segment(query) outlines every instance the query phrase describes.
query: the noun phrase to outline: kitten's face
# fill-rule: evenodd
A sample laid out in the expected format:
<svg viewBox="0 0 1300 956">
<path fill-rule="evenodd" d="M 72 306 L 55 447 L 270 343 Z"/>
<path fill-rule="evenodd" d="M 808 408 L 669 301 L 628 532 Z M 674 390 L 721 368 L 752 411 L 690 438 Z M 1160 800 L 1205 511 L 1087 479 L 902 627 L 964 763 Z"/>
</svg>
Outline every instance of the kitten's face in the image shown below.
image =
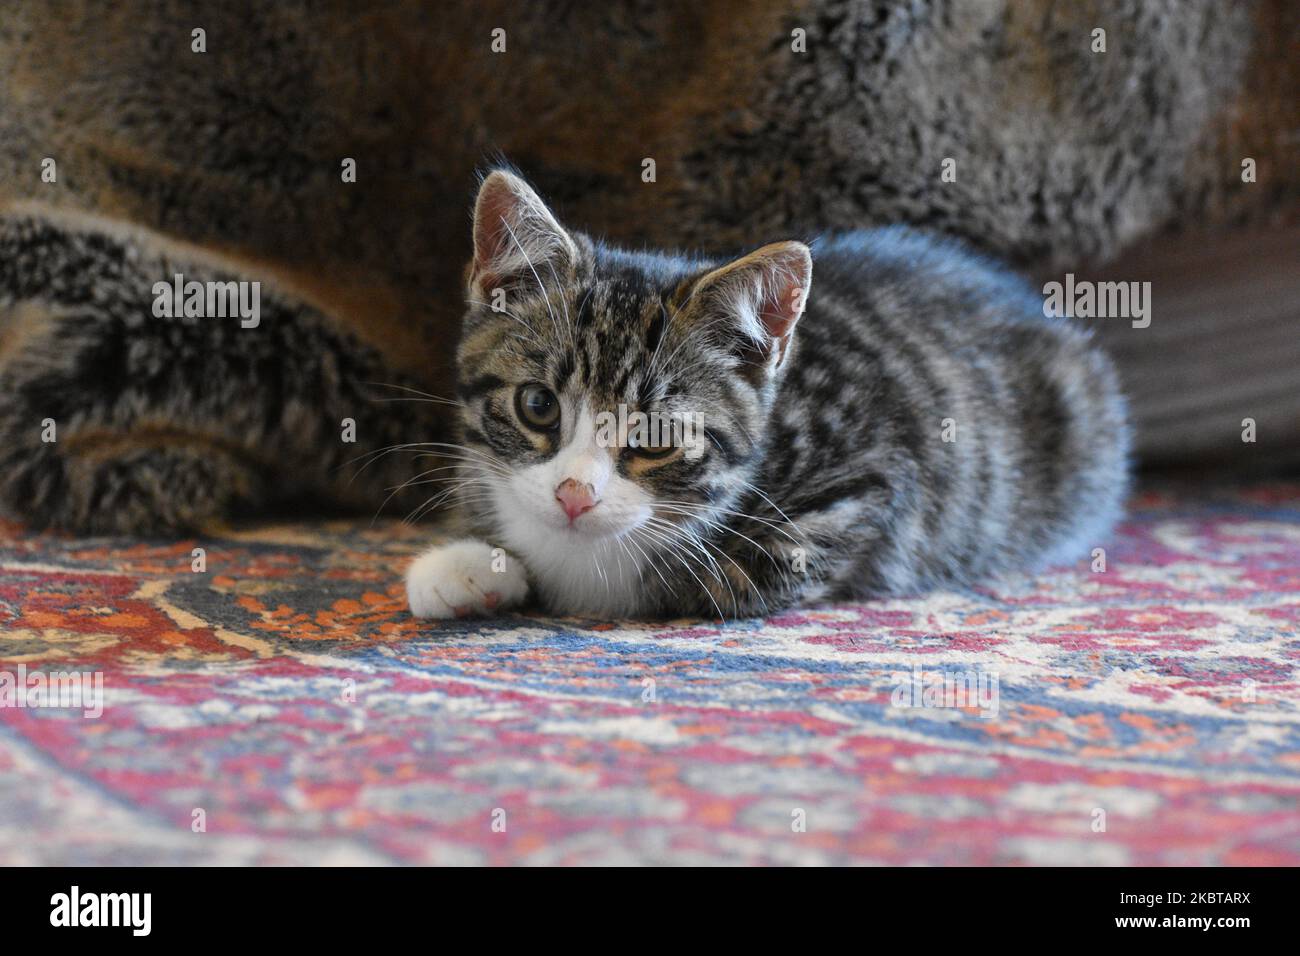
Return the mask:
<svg viewBox="0 0 1300 956">
<path fill-rule="evenodd" d="M 625 541 L 628 557 L 680 545 L 680 536 L 725 514 L 751 478 L 766 431 L 776 380 L 807 290 L 811 266 L 807 248 L 797 243 L 780 243 L 719 269 L 675 258 L 612 251 L 562 229 L 539 199 L 520 179 L 498 171 L 485 180 L 475 209 L 475 259 L 469 274 L 469 307 L 458 357 L 466 463 L 465 501 L 500 530 L 507 546 L 527 553 L 599 548 L 600 542 Z"/>
</svg>

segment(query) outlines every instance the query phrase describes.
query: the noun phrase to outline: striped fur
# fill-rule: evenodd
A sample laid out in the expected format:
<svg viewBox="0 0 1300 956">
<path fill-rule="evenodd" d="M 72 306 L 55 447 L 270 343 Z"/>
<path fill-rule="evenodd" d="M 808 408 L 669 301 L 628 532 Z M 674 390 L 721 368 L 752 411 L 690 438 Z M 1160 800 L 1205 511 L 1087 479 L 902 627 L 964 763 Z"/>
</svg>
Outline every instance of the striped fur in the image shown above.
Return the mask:
<svg viewBox="0 0 1300 956">
<path fill-rule="evenodd" d="M 153 316 L 153 285 L 180 273 L 195 281 L 242 279 L 234 263 L 144 230 L 89 216 L 16 206 L 0 212 L 0 510 L 33 524 L 82 532 L 172 535 L 221 524 L 237 513 L 309 502 L 372 511 L 411 474 L 410 456 L 382 452 L 419 438 L 447 438 L 447 418 L 387 362 L 345 326 L 263 272 L 260 325 L 243 329 L 238 318 L 161 318 Z"/>
<path fill-rule="evenodd" d="M 513 285 L 506 314 L 489 309 L 471 271 L 471 301 L 459 354 L 464 462 L 460 492 L 467 531 L 519 558 L 541 601 L 556 610 L 634 615 L 747 616 L 813 600 L 907 593 L 929 588 L 970 585 L 1001 571 L 1084 557 L 1104 541 L 1126 494 L 1128 435 L 1124 405 L 1110 364 L 1078 328 L 1042 316 L 1042 301 L 1010 274 L 956 246 L 907 229 L 893 228 L 839 235 L 814 244 L 814 279 L 806 310 L 780 367 L 762 353 L 727 300 L 707 293 L 720 262 L 611 248 L 575 232 L 565 233 L 567 253 L 549 258 L 541 245 L 526 277 Z M 503 484 L 563 453 L 569 431 L 542 436 L 522 423 L 511 397 L 526 382 L 546 383 L 568 408 L 693 410 L 702 413 L 707 441 L 702 457 L 647 461 L 628 448 L 611 449 L 614 471 L 652 502 L 652 519 L 586 538 L 574 531 L 518 534 L 524 498 L 499 493 Z M 539 581 L 565 548 L 580 553 L 557 572 L 576 579 Z M 602 575 L 611 600 L 594 600 Z M 555 508 L 544 488 L 540 507 Z"/>
</svg>

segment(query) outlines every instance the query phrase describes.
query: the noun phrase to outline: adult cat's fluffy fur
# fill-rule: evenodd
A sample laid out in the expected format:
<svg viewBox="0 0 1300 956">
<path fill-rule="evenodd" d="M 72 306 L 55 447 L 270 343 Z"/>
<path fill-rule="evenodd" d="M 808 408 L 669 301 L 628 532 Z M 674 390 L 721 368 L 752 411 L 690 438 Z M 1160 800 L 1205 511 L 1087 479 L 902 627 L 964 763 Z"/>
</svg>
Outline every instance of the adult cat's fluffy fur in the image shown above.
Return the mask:
<svg viewBox="0 0 1300 956">
<path fill-rule="evenodd" d="M 1042 316 L 1042 300 L 1007 275 L 950 245 L 901 228 L 854 233 L 825 240 L 812 252 L 800 242 L 774 243 L 727 264 L 616 250 L 563 228 L 523 180 L 499 170 L 484 181 L 476 204 L 468 315 L 458 357 L 463 449 L 445 494 L 456 499 L 472 536 L 427 552 L 407 572 L 412 611 L 438 617 L 499 609 L 525 600 L 531 590 L 552 611 L 607 615 L 754 615 L 807 600 L 903 592 L 975 581 L 1001 570 L 1084 556 L 1102 541 L 1125 496 L 1128 428 L 1114 373 L 1083 332 Z M 601 429 L 602 412 L 624 421 L 635 411 L 702 425 L 702 447 L 687 449 L 681 430 L 653 445 Z"/>
<path fill-rule="evenodd" d="M 1074 269 L 1166 226 L 1281 217 L 1296 208 L 1292 153 L 1295 10 L 1292 0 L 1089 0 L 934 0 L 740 0 L 595 3 L 395 0 L 381 4 L 310 0 L 205 5 L 201 16 L 180 0 L 117 0 L 111 5 L 49 0 L 6 0 L 0 20 L 0 513 L 80 532 L 190 534 L 241 510 L 278 511 L 282 500 L 341 503 L 373 513 L 410 458 L 394 453 L 354 478 L 337 464 L 396 442 L 446 438 L 439 404 L 365 401 L 384 382 L 449 395 L 460 319 L 459 270 L 470 253 L 463 219 L 469 171 L 495 150 L 521 163 L 574 224 L 620 241 L 723 252 L 752 238 L 904 222 L 958 237 L 1027 269 Z M 260 328 L 153 319 L 147 289 L 174 275 L 263 282 L 269 302 Z M 1244 156 L 1258 160 L 1257 183 L 1236 175 Z M 1094 29 L 1107 30 L 1108 52 L 1093 53 Z M 355 444 L 340 440 L 343 419 L 356 421 Z M 656 160 L 656 182 L 642 181 L 644 159 Z M 206 30 L 206 52 L 195 52 L 191 30 Z M 43 441 L 45 419 L 57 422 L 58 442 Z M 342 180 L 343 160 L 356 160 L 356 182 Z M 497 28 L 509 34 L 506 53 L 492 49 Z M 945 158 L 955 160 L 955 180 L 942 178 Z M 1152 429 L 1168 425 L 1151 402 Z"/>
</svg>

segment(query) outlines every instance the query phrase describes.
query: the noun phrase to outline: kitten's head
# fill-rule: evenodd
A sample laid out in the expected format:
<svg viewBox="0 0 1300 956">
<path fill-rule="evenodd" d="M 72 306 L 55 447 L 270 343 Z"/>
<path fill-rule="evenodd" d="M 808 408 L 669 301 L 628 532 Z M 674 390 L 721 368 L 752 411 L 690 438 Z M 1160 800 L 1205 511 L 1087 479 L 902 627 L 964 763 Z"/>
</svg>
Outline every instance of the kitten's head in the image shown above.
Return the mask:
<svg viewBox="0 0 1300 956">
<path fill-rule="evenodd" d="M 467 448 L 465 500 L 517 549 L 581 547 L 602 540 L 635 534 L 648 549 L 671 538 L 675 529 L 700 527 L 724 517 L 749 482 L 763 451 L 776 390 L 811 281 L 809 248 L 798 242 L 775 243 L 725 265 L 612 249 L 563 227 L 533 190 L 517 176 L 496 170 L 481 183 L 474 214 L 474 259 L 468 271 L 469 306 L 458 356 L 464 442 Z"/>
</svg>

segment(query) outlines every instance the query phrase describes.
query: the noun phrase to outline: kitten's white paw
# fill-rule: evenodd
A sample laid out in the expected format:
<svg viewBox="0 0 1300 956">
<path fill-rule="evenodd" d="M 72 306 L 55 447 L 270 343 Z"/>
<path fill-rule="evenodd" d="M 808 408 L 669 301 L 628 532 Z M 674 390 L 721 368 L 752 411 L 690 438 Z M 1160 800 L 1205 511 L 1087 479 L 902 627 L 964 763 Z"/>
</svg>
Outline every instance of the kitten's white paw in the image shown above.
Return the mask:
<svg viewBox="0 0 1300 956">
<path fill-rule="evenodd" d="M 466 539 L 435 547 L 415 560 L 407 571 L 406 578 L 409 605 L 414 616 L 444 619 L 475 614 L 485 615 L 519 604 L 527 597 L 528 586 L 522 565 L 511 555 L 501 552 L 494 555 L 495 548 L 480 540 Z"/>
</svg>

